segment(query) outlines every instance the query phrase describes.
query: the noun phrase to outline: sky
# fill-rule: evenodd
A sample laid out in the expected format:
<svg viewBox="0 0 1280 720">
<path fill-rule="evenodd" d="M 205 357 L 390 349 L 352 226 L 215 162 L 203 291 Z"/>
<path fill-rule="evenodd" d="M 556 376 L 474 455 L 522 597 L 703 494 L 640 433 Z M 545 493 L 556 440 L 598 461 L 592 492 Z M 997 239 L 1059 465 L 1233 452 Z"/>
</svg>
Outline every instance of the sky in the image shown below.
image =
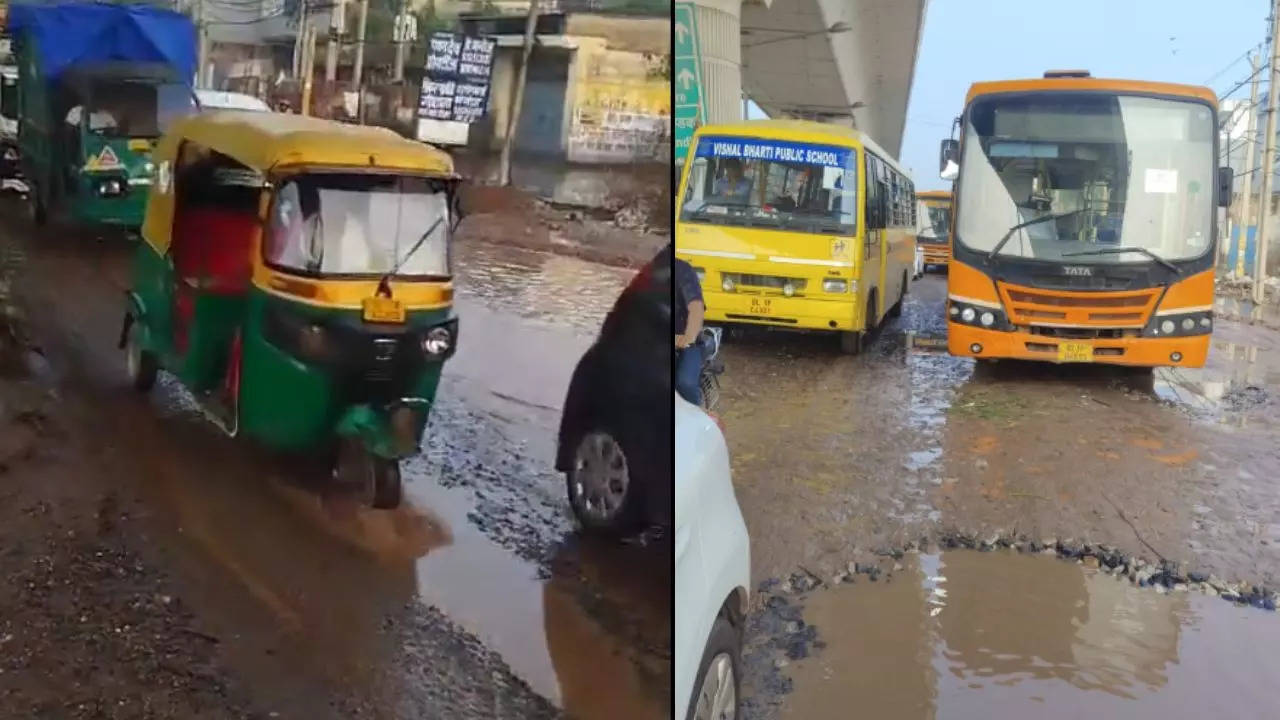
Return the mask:
<svg viewBox="0 0 1280 720">
<path fill-rule="evenodd" d="M 917 189 L 949 189 L 950 184 L 937 177 L 938 142 L 949 135 L 952 120 L 960 111 L 969 85 L 977 81 L 1040 77 L 1048 69 L 1086 69 L 1095 76 L 1208 85 L 1220 95 L 1251 73 L 1244 53 L 1266 39 L 1269 0 L 1071 0 L 1067 2 L 1039 0 L 929 0 L 910 100 L 900 162 L 911 171 Z M 1247 84 L 1232 95 L 1248 100 Z"/>
</svg>

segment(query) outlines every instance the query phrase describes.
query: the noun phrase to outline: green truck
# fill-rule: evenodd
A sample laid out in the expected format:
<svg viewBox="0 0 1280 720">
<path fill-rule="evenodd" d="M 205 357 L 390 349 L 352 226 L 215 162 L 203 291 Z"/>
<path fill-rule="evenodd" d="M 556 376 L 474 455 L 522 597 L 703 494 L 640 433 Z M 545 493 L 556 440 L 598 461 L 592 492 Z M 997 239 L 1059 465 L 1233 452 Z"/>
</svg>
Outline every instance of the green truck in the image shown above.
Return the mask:
<svg viewBox="0 0 1280 720">
<path fill-rule="evenodd" d="M 195 73 L 195 29 L 189 17 L 149 6 L 72 2 L 11 5 L 7 28 L 14 41 L 18 70 L 18 147 L 33 221 L 40 225 L 52 219 L 81 227 L 135 230 L 142 224 L 148 190 L 156 172 L 150 156 L 155 143 L 171 121 L 199 109 L 190 83 Z"/>
</svg>

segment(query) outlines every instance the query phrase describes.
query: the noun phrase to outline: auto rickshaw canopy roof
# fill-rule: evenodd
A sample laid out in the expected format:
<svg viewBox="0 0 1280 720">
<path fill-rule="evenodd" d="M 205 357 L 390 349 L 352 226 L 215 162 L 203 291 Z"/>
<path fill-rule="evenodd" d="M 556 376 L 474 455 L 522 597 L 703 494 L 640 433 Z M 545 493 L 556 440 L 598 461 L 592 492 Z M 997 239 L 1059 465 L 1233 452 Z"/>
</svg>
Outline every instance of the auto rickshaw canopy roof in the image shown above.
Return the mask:
<svg viewBox="0 0 1280 720">
<path fill-rule="evenodd" d="M 424 143 L 409 140 L 386 128 L 345 124 L 307 116 L 270 112 L 231 110 L 204 111 L 179 120 L 172 125 L 162 142 L 158 152 L 162 159 L 174 158 L 182 141 L 191 141 L 235 160 L 252 169 L 264 172 L 295 166 L 390 170 L 452 177 L 454 173 L 452 158 L 445 152 Z"/>
</svg>

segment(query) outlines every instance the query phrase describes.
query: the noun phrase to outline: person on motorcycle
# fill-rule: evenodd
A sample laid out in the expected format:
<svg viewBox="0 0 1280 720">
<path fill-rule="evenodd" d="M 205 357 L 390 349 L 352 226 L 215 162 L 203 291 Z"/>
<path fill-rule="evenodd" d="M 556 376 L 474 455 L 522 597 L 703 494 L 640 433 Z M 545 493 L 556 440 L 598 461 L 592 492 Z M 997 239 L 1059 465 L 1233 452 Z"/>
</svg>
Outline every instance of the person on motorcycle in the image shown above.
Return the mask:
<svg viewBox="0 0 1280 720">
<path fill-rule="evenodd" d="M 697 274 L 689 263 L 675 256 L 672 251 L 675 300 L 673 318 L 675 333 L 676 361 L 675 384 L 676 391 L 687 401 L 698 406 L 701 400 L 699 378 L 704 358 L 702 349 L 698 341 L 703 325 L 705 306 Z"/>
</svg>

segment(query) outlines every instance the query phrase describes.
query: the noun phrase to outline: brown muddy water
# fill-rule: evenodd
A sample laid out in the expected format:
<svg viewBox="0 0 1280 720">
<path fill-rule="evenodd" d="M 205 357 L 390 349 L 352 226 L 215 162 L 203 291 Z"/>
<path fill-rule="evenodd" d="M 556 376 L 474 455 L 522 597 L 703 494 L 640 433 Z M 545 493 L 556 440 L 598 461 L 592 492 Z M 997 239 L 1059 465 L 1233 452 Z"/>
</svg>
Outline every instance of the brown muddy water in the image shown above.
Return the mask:
<svg viewBox="0 0 1280 720">
<path fill-rule="evenodd" d="M 1076 563 L 1006 552 L 951 551 L 935 555 L 908 555 L 890 581 L 845 583 L 810 595 L 802 616 L 825 646 L 782 668 L 795 684 L 780 713 L 785 718 L 1042 718 L 1273 718 L 1280 715 L 1280 618 L 1193 592 L 1156 593 Z"/>
</svg>

